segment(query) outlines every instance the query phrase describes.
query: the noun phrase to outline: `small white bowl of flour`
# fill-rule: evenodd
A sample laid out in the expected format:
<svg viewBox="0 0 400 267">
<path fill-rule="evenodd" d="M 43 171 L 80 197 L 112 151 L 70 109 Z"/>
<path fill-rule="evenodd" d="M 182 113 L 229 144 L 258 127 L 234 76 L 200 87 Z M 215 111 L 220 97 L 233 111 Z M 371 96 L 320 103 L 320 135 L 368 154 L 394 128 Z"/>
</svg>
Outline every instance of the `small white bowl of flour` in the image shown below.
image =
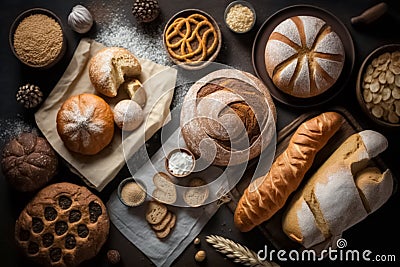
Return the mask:
<svg viewBox="0 0 400 267">
<path fill-rule="evenodd" d="M 179 178 L 185 177 L 189 175 L 194 170 L 195 164 L 195 158 L 193 154 L 188 149 L 182 148 L 177 148 L 170 151 L 170 152 L 166 158 L 165 162 L 165 166 L 168 172 L 172 175 Z"/>
</svg>

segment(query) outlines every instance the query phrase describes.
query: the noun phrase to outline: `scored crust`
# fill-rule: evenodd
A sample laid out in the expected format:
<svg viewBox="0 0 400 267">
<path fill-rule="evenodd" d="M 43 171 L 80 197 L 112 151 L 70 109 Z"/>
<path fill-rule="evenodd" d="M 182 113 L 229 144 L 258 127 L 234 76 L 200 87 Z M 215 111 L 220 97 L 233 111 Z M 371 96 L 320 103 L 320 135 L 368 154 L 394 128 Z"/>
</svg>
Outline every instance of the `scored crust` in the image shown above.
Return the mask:
<svg viewBox="0 0 400 267">
<path fill-rule="evenodd" d="M 57 126 L 57 132 L 67 148 L 71 151 L 85 155 L 92 155 L 96 154 L 106 147 L 112 140 L 114 133 L 114 122 L 113 113 L 109 105 L 100 97 L 93 94 L 86 93 L 78 95 L 72 96 L 65 101 L 58 111 L 56 120 Z"/>
<path fill-rule="evenodd" d="M 345 58 L 345 52 L 343 44 L 340 38 L 325 21 L 319 18 L 311 16 L 294 16 L 283 21 L 272 32 L 266 44 L 265 53 L 265 62 L 267 73 L 277 87 L 282 91 L 288 94 L 296 97 L 305 98 L 315 96 L 321 94 L 333 86 L 338 79 L 343 69 Z"/>
<path fill-rule="evenodd" d="M 276 110 L 268 90 L 262 82 L 252 74 L 232 69 L 222 69 L 211 73 L 205 76 L 192 85 L 185 97 L 181 111 L 180 123 L 182 135 L 188 148 L 197 157 L 219 166 L 237 165 L 259 156 L 271 141 L 275 133 Z"/>
<path fill-rule="evenodd" d="M 108 214 L 106 208 L 101 199 L 92 193 L 85 187 L 65 182 L 50 185 L 38 192 L 35 197 L 31 200 L 20 214 L 15 225 L 15 238 L 17 244 L 28 258 L 44 266 L 66 266 L 70 267 L 77 266 L 82 262 L 95 256 L 99 251 L 108 237 L 110 224 Z"/>
<path fill-rule="evenodd" d="M 46 139 L 33 133 L 22 133 L 9 141 L 4 147 L 2 152 L 1 167 L 3 173 L 8 182 L 17 190 L 23 192 L 31 192 L 43 187 L 56 175 L 58 167 L 58 158 L 56 153 Z"/>
</svg>

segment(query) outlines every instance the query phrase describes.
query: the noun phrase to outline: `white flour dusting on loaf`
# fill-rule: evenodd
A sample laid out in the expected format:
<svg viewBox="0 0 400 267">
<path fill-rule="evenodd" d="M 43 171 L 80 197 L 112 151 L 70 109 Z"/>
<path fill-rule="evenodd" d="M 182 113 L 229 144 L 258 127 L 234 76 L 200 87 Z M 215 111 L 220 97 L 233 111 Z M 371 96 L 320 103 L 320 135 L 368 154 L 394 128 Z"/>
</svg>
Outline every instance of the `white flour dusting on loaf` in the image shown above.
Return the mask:
<svg viewBox="0 0 400 267">
<path fill-rule="evenodd" d="M 112 60 L 113 55 L 112 52 L 109 50 L 105 50 L 107 51 L 102 52 L 103 59 L 103 63 L 100 68 L 99 71 L 99 77 L 101 77 L 101 83 L 108 84 L 110 83 L 110 80 L 113 75 L 111 75 L 114 68 L 113 69 Z"/>
<path fill-rule="evenodd" d="M 307 98 L 319 95 L 332 87 L 339 78 L 344 66 L 345 52 L 343 44 L 339 36 L 326 22 L 319 18 L 310 16 L 295 16 L 285 20 L 275 27 L 270 36 L 266 44 L 264 58 L 267 73 L 275 85 L 283 92 L 296 97 L 303 98 Z"/>
<path fill-rule="evenodd" d="M 86 106 L 84 110 L 81 110 L 76 102 L 72 102 L 71 105 L 72 109 L 62 111 L 62 115 L 65 121 L 67 121 L 64 126 L 64 132 L 70 135 L 72 141 L 81 139 L 84 147 L 87 147 L 90 143 L 90 136 L 93 134 L 98 134 L 102 132 L 105 125 L 104 121 L 98 120 L 93 120 L 93 117 L 96 107 L 92 105 Z"/>
</svg>

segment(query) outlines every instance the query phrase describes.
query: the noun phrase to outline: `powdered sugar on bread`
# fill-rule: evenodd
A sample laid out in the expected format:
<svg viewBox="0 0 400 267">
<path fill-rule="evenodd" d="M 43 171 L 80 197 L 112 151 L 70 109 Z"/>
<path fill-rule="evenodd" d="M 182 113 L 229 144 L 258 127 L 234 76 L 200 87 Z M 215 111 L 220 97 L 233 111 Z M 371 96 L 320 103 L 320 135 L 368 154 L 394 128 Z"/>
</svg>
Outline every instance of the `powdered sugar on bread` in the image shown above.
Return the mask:
<svg viewBox="0 0 400 267">
<path fill-rule="evenodd" d="M 281 23 L 275 28 L 274 32 L 280 33 L 281 35 L 285 36 L 293 42 L 300 46 L 301 46 L 301 38 L 299 34 L 299 32 L 295 24 L 292 20 L 286 20 Z"/>
<path fill-rule="evenodd" d="M 112 140 L 114 133 L 114 123 L 112 110 L 105 100 L 96 95 L 85 93 L 69 97 L 58 110 L 56 121 L 57 125 L 57 132 L 67 148 L 71 151 L 86 155 L 92 155 L 96 154 L 106 147 Z"/>
<path fill-rule="evenodd" d="M 274 71 L 277 66 L 297 53 L 296 50 L 287 44 L 284 43 L 276 40 L 272 40 L 267 43 L 265 54 L 268 55 L 269 64 L 266 64 L 268 74 L 272 77 Z M 289 78 L 291 77 L 290 75 Z"/>
<path fill-rule="evenodd" d="M 139 76 L 141 72 L 141 66 L 137 58 L 127 49 L 120 47 L 105 47 L 98 52 L 90 59 L 89 66 L 89 77 L 94 88 L 100 93 L 110 97 L 114 97 L 117 95 L 119 87 L 121 86 L 127 77 L 132 77 Z"/>
<path fill-rule="evenodd" d="M 387 146 L 387 139 L 377 131 L 365 130 L 348 137 L 310 178 L 301 190 L 295 194 L 282 220 L 284 232 L 290 237 L 307 248 L 317 245 L 323 242 L 331 242 L 336 236 L 341 236 L 344 231 L 361 221 L 387 201 L 393 191 L 393 180 L 389 170 L 382 172 L 377 168 L 367 167 L 372 164 L 371 159 L 384 151 Z M 321 234 L 325 238 L 321 241 Z"/>
<path fill-rule="evenodd" d="M 76 102 L 71 102 L 71 110 L 65 110 L 62 114 L 64 120 L 68 122 L 64 124 L 64 132 L 71 135 L 70 140 L 75 141 L 81 139 L 84 147 L 87 147 L 90 143 L 90 135 L 94 134 L 98 134 L 102 132 L 105 126 L 104 121 L 98 120 L 92 120 L 94 113 L 95 109 L 95 105 L 89 105 L 84 109 L 80 109 Z"/>
</svg>

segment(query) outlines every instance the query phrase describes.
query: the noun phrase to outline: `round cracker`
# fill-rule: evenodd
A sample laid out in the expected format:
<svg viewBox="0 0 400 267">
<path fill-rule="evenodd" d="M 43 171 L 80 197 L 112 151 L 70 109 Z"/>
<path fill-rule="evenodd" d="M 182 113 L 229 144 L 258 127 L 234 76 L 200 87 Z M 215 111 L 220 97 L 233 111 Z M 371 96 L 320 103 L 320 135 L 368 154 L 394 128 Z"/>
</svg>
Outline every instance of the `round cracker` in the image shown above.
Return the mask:
<svg viewBox="0 0 400 267">
<path fill-rule="evenodd" d="M 166 227 L 166 228 L 160 231 L 155 231 L 155 235 L 156 233 L 157 238 L 162 239 L 168 236 L 171 230 L 171 228 L 170 227 Z"/>
<path fill-rule="evenodd" d="M 186 189 L 183 196 L 184 200 L 189 206 L 196 207 L 201 206 L 205 201 L 208 197 L 209 193 L 209 191 L 208 187 L 198 188 L 201 186 L 207 185 L 205 181 L 199 178 L 194 178 L 190 181 L 189 185 L 190 187 Z"/>
<path fill-rule="evenodd" d="M 172 212 L 170 211 L 168 211 L 166 216 L 165 217 L 160 223 L 152 225 L 153 230 L 157 231 L 161 231 L 166 228 L 169 224 L 172 218 Z"/>
<path fill-rule="evenodd" d="M 167 207 L 163 204 L 156 201 L 150 201 L 148 207 L 148 209 L 146 213 L 146 220 L 151 224 L 157 224 L 161 222 L 165 217 L 166 216 L 168 211 Z"/>
<path fill-rule="evenodd" d="M 157 237 L 160 239 L 166 238 L 170 233 L 173 228 L 174 228 L 176 221 L 176 215 L 173 213 L 171 213 L 172 215 L 171 219 L 169 223 L 166 228 L 160 231 L 155 231 Z"/>
</svg>

